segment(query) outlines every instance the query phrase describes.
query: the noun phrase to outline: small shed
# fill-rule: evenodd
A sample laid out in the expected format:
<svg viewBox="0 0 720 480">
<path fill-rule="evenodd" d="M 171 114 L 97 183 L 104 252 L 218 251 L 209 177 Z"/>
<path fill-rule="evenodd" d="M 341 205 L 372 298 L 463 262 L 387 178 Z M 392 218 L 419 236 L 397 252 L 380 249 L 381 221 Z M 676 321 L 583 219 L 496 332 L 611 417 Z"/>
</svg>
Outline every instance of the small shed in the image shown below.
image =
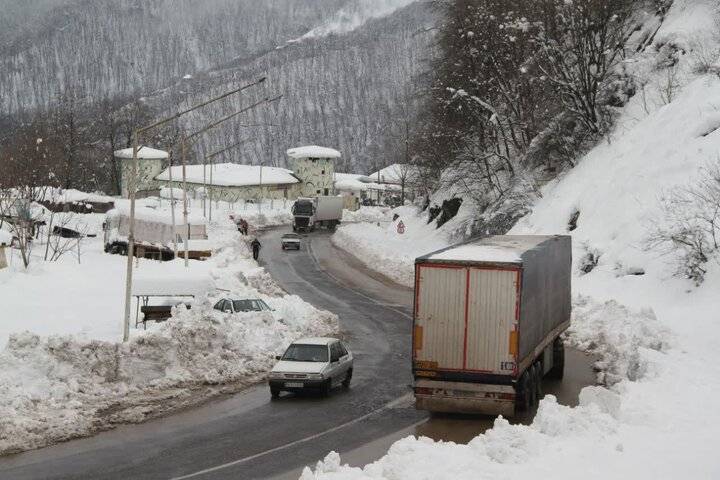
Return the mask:
<svg viewBox="0 0 720 480">
<path fill-rule="evenodd" d="M 0 230 L 0 269 L 3 269 L 7 267 L 7 262 L 6 249 L 10 247 L 12 242 L 12 235 L 8 232 L 4 230 Z"/>
<path fill-rule="evenodd" d="M 132 293 L 136 300 L 136 328 L 141 322 L 145 327 L 147 321 L 164 321 L 171 317 L 172 306 L 184 305 L 190 309 L 189 304 L 193 299 L 206 294 L 216 288 L 212 276 L 205 274 L 191 274 L 185 269 L 177 272 L 149 273 L 139 273 L 134 279 Z M 142 319 L 139 313 L 143 314 Z"/>
</svg>

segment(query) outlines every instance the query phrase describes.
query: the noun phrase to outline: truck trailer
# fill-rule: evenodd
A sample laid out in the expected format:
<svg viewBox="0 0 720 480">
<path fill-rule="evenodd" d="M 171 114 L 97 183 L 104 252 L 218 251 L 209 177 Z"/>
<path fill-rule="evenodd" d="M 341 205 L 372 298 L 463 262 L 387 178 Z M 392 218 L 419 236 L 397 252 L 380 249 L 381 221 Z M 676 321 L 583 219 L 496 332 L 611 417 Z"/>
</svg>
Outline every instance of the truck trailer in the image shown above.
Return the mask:
<svg viewBox="0 0 720 480">
<path fill-rule="evenodd" d="M 542 377 L 562 378 L 564 366 L 564 349 L 560 335 L 569 327 L 571 310 L 571 238 L 567 236 L 491 236 L 454 246 L 417 258 L 415 264 L 415 290 L 413 324 L 412 363 L 416 408 L 430 411 L 512 416 L 519 410 L 530 409 L 542 395 Z"/>
<path fill-rule="evenodd" d="M 344 204 L 344 199 L 340 196 L 319 196 L 311 198 L 300 198 L 294 203 L 292 208 L 293 220 L 293 231 L 300 232 L 307 231 L 311 231 L 318 227 L 325 227 L 332 230 L 340 223 L 342 216 Z"/>
</svg>

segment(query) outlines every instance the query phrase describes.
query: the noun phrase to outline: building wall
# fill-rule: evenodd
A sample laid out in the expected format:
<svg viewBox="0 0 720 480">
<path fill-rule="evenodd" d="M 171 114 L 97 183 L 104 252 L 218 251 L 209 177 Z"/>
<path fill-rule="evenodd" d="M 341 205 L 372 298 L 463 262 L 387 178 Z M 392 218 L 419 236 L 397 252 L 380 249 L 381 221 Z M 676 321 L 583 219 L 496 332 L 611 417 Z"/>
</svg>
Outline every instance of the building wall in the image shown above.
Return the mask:
<svg viewBox="0 0 720 480">
<path fill-rule="evenodd" d="M 4 246 L 0 246 L 0 269 L 3 269 L 7 267 L 7 263 L 6 252 L 5 254 L 6 249 Z"/>
<path fill-rule="evenodd" d="M 155 177 L 161 173 L 166 167 L 166 160 L 158 159 L 138 159 L 138 180 L 137 191 L 157 190 L 160 186 L 160 182 L 156 181 Z M 122 159 L 121 184 L 121 192 L 123 197 L 128 198 L 129 194 L 129 185 L 132 174 L 132 159 Z"/>
<path fill-rule="evenodd" d="M 326 158 L 303 158 L 292 160 L 292 168 L 295 176 L 301 180 L 301 196 L 310 197 L 320 195 L 334 195 L 334 160 Z"/>
<path fill-rule="evenodd" d="M 289 185 L 276 185 L 250 186 L 208 186 L 208 192 L 214 201 L 238 202 L 243 200 L 274 199 L 286 199 L 293 200 L 301 196 L 300 190 L 301 190 L 300 184 L 291 184 Z M 193 193 L 203 185 L 198 184 L 187 183 L 187 189 L 189 193 Z M 170 182 L 156 182 L 158 188 L 171 186 Z M 184 187 L 181 181 L 173 181 L 172 186 L 176 188 Z"/>
</svg>

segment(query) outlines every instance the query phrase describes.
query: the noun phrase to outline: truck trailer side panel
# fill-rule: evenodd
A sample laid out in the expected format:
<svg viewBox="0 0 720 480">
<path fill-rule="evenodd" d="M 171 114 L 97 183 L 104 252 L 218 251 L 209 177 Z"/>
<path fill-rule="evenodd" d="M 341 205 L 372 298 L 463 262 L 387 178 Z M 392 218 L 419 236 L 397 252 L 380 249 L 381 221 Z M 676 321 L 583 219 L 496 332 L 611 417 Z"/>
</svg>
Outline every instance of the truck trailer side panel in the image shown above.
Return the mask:
<svg viewBox="0 0 720 480">
<path fill-rule="evenodd" d="M 569 322 L 571 309 L 571 241 L 569 236 L 557 236 L 544 241 L 535 248 L 524 252 L 522 256 L 523 268 L 519 329 L 519 356 L 521 360 L 526 359 L 542 342 L 554 330 Z"/>
</svg>

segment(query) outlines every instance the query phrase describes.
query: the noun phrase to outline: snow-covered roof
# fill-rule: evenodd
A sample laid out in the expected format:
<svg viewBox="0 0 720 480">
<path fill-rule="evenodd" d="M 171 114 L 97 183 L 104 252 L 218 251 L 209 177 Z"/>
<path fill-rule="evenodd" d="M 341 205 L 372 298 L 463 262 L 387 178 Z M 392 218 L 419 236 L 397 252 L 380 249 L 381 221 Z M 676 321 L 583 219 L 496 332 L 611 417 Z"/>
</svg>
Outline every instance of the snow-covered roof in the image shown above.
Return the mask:
<svg viewBox="0 0 720 480">
<path fill-rule="evenodd" d="M 432 260 L 461 261 L 505 263 L 520 263 L 524 253 L 553 238 L 553 236 L 535 235 L 513 235 L 511 236 L 492 236 L 450 247 L 430 254 L 421 258 Z"/>
<path fill-rule="evenodd" d="M 207 165 L 205 176 L 208 185 L 221 186 L 246 186 L 267 185 L 282 185 L 299 183 L 298 179 L 287 169 L 275 167 L 263 167 L 251 165 L 243 165 L 230 163 Z M 203 184 L 203 165 L 188 165 L 186 169 L 187 182 L 194 184 Z M 172 166 L 173 182 L 180 182 L 182 178 L 182 166 Z M 156 180 L 169 181 L 170 177 L 170 167 L 156 176 Z M 210 184 L 210 169 L 214 169 L 212 174 L 213 180 Z"/>
<path fill-rule="evenodd" d="M 153 208 L 149 206 L 138 204 L 135 213 L 135 218 L 139 221 L 154 222 L 168 225 L 172 225 L 172 212 L 170 208 L 166 206 L 159 208 Z M 115 209 L 108 211 L 106 215 L 111 217 L 116 215 L 129 216 L 129 205 L 116 205 Z M 204 225 L 208 222 L 202 216 L 195 214 L 189 212 L 188 219 L 188 223 L 192 225 Z M 175 214 L 176 225 L 181 225 L 184 221 L 184 217 L 180 209 L 176 209 Z"/>
<path fill-rule="evenodd" d="M 136 275 L 133 282 L 132 295 L 137 296 L 181 296 L 186 295 L 199 296 L 214 289 L 215 285 L 211 276 L 206 274 L 191 273 L 186 270 L 174 272 L 167 271 L 148 274 L 140 271 Z"/>
<path fill-rule="evenodd" d="M 140 146 L 138 150 L 137 158 L 142 159 L 167 159 L 169 156 L 168 152 L 144 146 Z M 126 148 L 114 152 L 114 156 L 118 158 L 125 159 L 133 159 L 133 148 Z"/>
<path fill-rule="evenodd" d="M 329 337 L 306 337 L 293 341 L 293 344 L 314 345 L 326 345 L 336 340 L 335 338 Z"/>
<path fill-rule="evenodd" d="M 335 149 L 318 146 L 303 146 L 301 147 L 292 148 L 286 151 L 288 156 L 295 159 L 304 158 L 341 158 L 341 153 Z"/>
<path fill-rule="evenodd" d="M 373 181 L 380 183 L 387 183 L 402 184 L 403 177 L 406 182 L 412 178 L 417 171 L 417 167 L 413 165 L 403 164 L 393 164 L 368 175 Z"/>
<path fill-rule="evenodd" d="M 66 202 L 86 202 L 107 203 L 112 202 L 116 199 L 105 195 L 85 192 L 73 189 L 51 189 L 47 199 L 55 203 Z"/>
<path fill-rule="evenodd" d="M 339 190 L 362 191 L 369 189 L 367 183 L 372 183 L 369 177 L 363 175 L 342 173 L 335 173 L 335 188 Z"/>
<path fill-rule="evenodd" d="M 4 230 L 0 230 L 0 246 L 8 246 L 11 244 L 12 240 L 12 235 L 8 232 Z"/>
</svg>

